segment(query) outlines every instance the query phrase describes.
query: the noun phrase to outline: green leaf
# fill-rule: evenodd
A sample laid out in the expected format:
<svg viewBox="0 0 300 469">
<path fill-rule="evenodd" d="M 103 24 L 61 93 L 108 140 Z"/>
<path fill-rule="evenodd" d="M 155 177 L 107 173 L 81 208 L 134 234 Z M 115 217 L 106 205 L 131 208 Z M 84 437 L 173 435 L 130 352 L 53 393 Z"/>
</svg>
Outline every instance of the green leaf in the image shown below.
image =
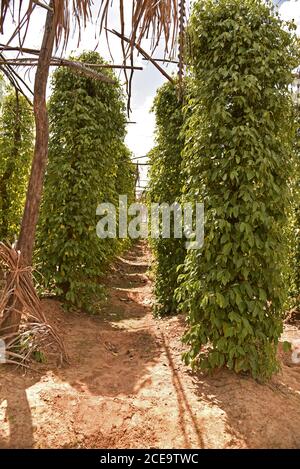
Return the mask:
<svg viewBox="0 0 300 469">
<path fill-rule="evenodd" d="M 282 344 L 283 351 L 286 353 L 290 352 L 292 345 L 290 342 L 286 341 L 285 340 Z"/>
</svg>

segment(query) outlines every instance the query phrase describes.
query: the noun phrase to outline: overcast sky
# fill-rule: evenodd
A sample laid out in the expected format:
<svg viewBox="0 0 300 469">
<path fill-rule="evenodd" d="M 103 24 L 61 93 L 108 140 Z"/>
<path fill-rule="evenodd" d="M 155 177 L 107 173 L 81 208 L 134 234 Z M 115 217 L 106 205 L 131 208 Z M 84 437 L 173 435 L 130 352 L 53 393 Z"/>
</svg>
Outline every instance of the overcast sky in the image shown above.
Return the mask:
<svg viewBox="0 0 300 469">
<path fill-rule="evenodd" d="M 152 64 L 145 61 L 140 57 L 136 57 L 135 65 L 143 65 L 143 71 L 136 71 L 133 79 L 132 108 L 132 112 L 130 120 L 136 122 L 136 124 L 129 124 L 126 141 L 134 156 L 140 156 L 145 155 L 152 147 L 154 142 L 153 135 L 155 123 L 154 116 L 150 111 L 157 88 L 163 84 L 166 79 L 154 68 Z M 108 60 L 111 61 L 104 36 L 100 37 L 99 45 L 96 32 L 98 27 L 90 23 L 82 33 L 82 39 L 77 49 L 77 35 L 70 40 L 64 56 L 68 56 L 73 51 L 79 52 L 85 50 L 95 49 Z M 40 47 L 45 14 L 42 9 L 36 7 L 36 12 L 27 35 L 25 46 L 33 48 L 38 48 Z M 283 1 L 274 0 L 274 3 L 278 4 L 280 12 L 283 18 L 289 20 L 294 19 L 298 25 L 298 31 L 300 34 L 300 0 L 289 0 Z M 122 64 L 122 54 L 119 39 L 111 35 L 110 44 L 115 64 Z M 110 27 L 119 30 L 118 0 L 110 13 Z M 6 23 L 5 35 L 0 36 L 1 43 L 5 43 L 13 30 L 13 24 Z M 163 56 L 163 45 L 155 52 L 154 56 L 159 58 Z M 170 74 L 177 69 L 175 65 L 169 65 L 166 69 Z M 31 80 L 31 86 L 33 86 L 34 75 L 34 71 L 31 71 L 27 79 Z M 146 179 L 145 166 L 142 171 L 141 178 Z M 149 49 L 147 41 L 142 44 L 145 49 Z M 122 74 L 120 76 L 121 82 L 125 80 Z M 132 2 L 125 2 L 126 6 Z"/>
</svg>

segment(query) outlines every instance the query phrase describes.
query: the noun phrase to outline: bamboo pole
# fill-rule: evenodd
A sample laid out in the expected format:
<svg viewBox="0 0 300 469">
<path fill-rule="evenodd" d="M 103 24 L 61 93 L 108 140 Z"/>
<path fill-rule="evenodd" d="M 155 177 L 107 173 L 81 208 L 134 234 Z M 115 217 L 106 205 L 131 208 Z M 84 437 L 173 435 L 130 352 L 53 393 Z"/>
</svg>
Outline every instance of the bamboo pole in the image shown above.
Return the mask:
<svg viewBox="0 0 300 469">
<path fill-rule="evenodd" d="M 157 58 L 153 58 L 153 60 L 155 60 L 157 62 L 170 63 L 177 64 L 179 63 L 178 60 L 169 59 Z M 142 60 L 146 61 L 150 60 L 143 57 Z"/>
<path fill-rule="evenodd" d="M 170 82 L 174 84 L 174 81 L 171 76 L 167 74 L 167 73 L 161 66 L 157 64 L 153 58 L 138 44 L 134 42 L 134 47 L 148 60 L 163 74 Z M 107 31 L 115 35 L 129 44 L 133 43 L 130 39 L 124 36 L 120 33 L 114 30 L 111 30 L 107 28 L 105 28 Z"/>
<path fill-rule="evenodd" d="M 86 67 L 90 67 L 106 69 L 124 69 L 143 70 L 143 67 L 139 66 L 120 65 L 108 64 L 97 64 L 80 62 L 70 61 L 66 62 L 65 59 L 56 59 L 50 62 L 50 66 L 71 66 L 71 64 L 78 65 L 76 64 L 83 65 Z M 38 62 L 37 60 L 22 58 L 24 59 L 14 59 L 0 60 L 0 65 L 21 66 L 31 66 L 29 67 L 37 66 Z"/>
</svg>

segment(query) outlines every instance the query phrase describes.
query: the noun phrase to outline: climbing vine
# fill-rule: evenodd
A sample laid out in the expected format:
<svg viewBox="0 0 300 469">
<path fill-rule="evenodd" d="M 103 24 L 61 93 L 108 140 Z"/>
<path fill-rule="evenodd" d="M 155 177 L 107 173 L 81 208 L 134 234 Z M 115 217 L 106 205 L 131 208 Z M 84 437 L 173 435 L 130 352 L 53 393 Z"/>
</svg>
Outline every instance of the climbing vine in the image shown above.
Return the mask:
<svg viewBox="0 0 300 469">
<path fill-rule="evenodd" d="M 176 87 L 170 83 L 166 83 L 158 91 L 154 103 L 154 108 L 156 120 L 156 145 L 150 153 L 150 176 L 148 196 L 149 202 L 161 204 L 165 203 L 172 204 L 176 202 L 180 202 L 182 182 L 181 169 L 181 154 L 183 147 L 184 139 L 181 133 L 183 122 L 183 103 L 178 98 Z M 171 238 L 162 238 L 152 239 L 152 245 L 155 258 L 155 280 L 156 312 L 160 315 L 174 314 L 178 307 L 173 293 L 177 286 L 177 267 L 184 261 L 185 251 L 183 239 L 174 239 L 174 217 L 172 212 L 171 221 Z"/>
<path fill-rule="evenodd" d="M 299 96 L 295 96 L 296 100 L 295 112 L 296 132 L 294 143 L 294 148 L 293 171 L 291 180 L 292 202 L 289 217 L 289 222 L 287 226 L 287 233 L 291 248 L 288 253 L 286 261 L 287 265 L 287 277 L 289 284 L 289 301 L 288 306 L 289 308 L 299 306 L 300 300 L 300 218 L 300 167 L 299 163 L 300 149 L 300 115 Z"/>
<path fill-rule="evenodd" d="M 68 69 L 60 68 L 54 74 L 52 82 L 53 90 L 49 104 L 50 130 L 49 161 L 45 184 L 45 188 L 39 227 L 37 257 L 45 286 L 52 291 L 64 296 L 69 303 L 93 312 L 93 296 L 103 293 L 103 288 L 99 280 L 110 260 L 122 248 L 122 242 L 116 239 L 98 239 L 96 232 L 97 221 L 96 208 L 102 202 L 118 203 L 118 195 L 124 191 L 130 197 L 134 197 L 134 171 L 129 152 L 124 144 L 126 118 L 123 96 L 118 82 L 114 85 L 76 75 Z M 89 63 L 104 63 L 96 52 L 86 52 L 76 59 Z M 114 77 L 110 71 L 106 71 L 110 76 Z"/>
<path fill-rule="evenodd" d="M 33 151 L 33 115 L 31 107 L 25 98 L 10 88 L 8 88 L 4 94 L 1 101 L 0 116 L 0 240 L 5 241 L 14 242 L 18 235 L 23 211 L 26 191 Z"/>
<path fill-rule="evenodd" d="M 295 167 L 296 176 L 295 191 L 295 201 L 296 199 L 295 207 L 295 211 L 296 227 L 294 232 L 295 246 L 294 266 L 295 276 L 295 292 L 297 299 L 298 306 L 300 303 L 300 166 L 299 162 L 300 158 L 300 110 L 298 105 L 297 112 L 297 132 L 295 148 L 295 155 L 297 163 Z"/>
<path fill-rule="evenodd" d="M 193 76 L 193 111 L 187 126 L 184 162 L 188 176 L 187 200 L 205 202 L 205 240 L 202 250 L 188 252 L 180 275 L 181 285 L 177 292 L 177 299 L 183 302 L 183 309 L 188 312 L 189 328 L 184 339 L 191 349 L 184 356 L 186 362 L 196 368 L 211 369 L 225 366 L 238 372 L 247 370 L 255 377 L 265 379 L 278 369 L 276 354 L 278 339 L 282 331 L 282 309 L 285 293 L 283 271 L 285 248 L 284 229 L 290 201 L 289 180 L 291 170 L 292 144 L 294 133 L 292 106 L 289 86 L 292 81 L 292 71 L 299 61 L 299 45 L 293 32 L 295 25 L 283 23 L 271 4 L 258 0 L 219 0 L 200 0 L 195 3 L 188 30 L 190 47 L 189 55 L 190 71 Z"/>
</svg>

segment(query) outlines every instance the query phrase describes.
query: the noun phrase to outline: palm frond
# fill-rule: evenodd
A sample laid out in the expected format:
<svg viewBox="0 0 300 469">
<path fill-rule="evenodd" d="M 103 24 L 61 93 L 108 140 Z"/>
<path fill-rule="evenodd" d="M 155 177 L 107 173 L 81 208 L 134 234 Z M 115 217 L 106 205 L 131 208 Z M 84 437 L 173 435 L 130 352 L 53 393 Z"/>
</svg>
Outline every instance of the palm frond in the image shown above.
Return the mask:
<svg viewBox="0 0 300 469">
<path fill-rule="evenodd" d="M 134 0 L 134 5 L 132 17 L 132 32 L 131 37 L 133 42 L 140 44 L 143 38 L 147 37 L 151 37 L 153 51 L 157 46 L 158 42 L 163 36 L 165 43 L 165 52 L 170 54 L 175 47 L 178 27 L 178 0 Z"/>
<path fill-rule="evenodd" d="M 31 267 L 25 266 L 24 267 L 20 252 L 11 247 L 0 242 L 0 265 L 6 272 L 7 281 L 5 286 L 0 295 L 0 327 L 1 331 L 0 338 L 6 342 L 7 351 L 11 352 L 15 344 L 19 342 L 22 337 L 27 334 L 33 339 L 30 347 L 23 350 L 19 357 L 23 361 L 27 361 L 27 353 L 35 350 L 44 341 L 55 343 L 64 360 L 68 363 L 68 356 L 63 342 L 59 334 L 54 327 L 48 323 L 43 311 L 42 305 L 35 291 Z M 22 319 L 21 327 L 16 332 L 11 325 L 5 326 L 7 317 L 11 314 L 12 310 L 21 315 Z M 14 300 L 10 305 L 9 301 L 13 296 Z M 20 304 L 20 308 L 15 308 L 16 303 Z"/>
<path fill-rule="evenodd" d="M 134 47 L 134 43 L 140 44 L 143 38 L 151 38 L 151 49 L 155 49 L 160 39 L 164 39 L 166 53 L 171 53 L 175 48 L 178 29 L 178 4 L 179 0 L 132 0 L 132 12 L 130 28 L 131 28 L 131 46 Z M 93 0 L 50 0 L 49 5 L 45 8 L 52 8 L 55 16 L 56 32 L 56 38 L 57 44 L 63 43 L 67 45 L 70 33 L 74 20 L 78 28 L 79 36 L 81 31 L 86 25 L 88 21 L 94 19 L 92 11 Z M 36 6 L 41 7 L 43 4 L 34 0 L 19 0 L 18 6 L 14 0 L 2 0 L 0 14 L 0 32 L 3 33 L 7 17 L 10 13 L 17 24 L 16 34 L 20 34 L 20 29 L 24 27 L 26 31 L 31 19 L 32 13 Z M 99 0 L 99 10 L 97 16 L 100 20 L 99 32 L 101 33 L 104 26 L 109 28 L 109 15 L 112 6 L 119 2 L 119 8 L 120 28 L 123 33 L 125 31 L 124 20 L 124 7 L 123 0 Z M 22 18 L 21 11 L 26 12 Z"/>
<path fill-rule="evenodd" d="M 131 63 L 129 77 L 125 67 L 124 69 L 128 100 L 128 115 L 130 111 L 130 102 L 132 82 L 134 70 L 134 49 L 140 51 L 143 38 L 151 39 L 150 52 L 150 57 L 162 39 L 164 43 L 165 57 L 174 57 L 177 44 L 177 38 L 179 34 L 179 81 L 181 85 L 183 70 L 182 54 L 183 48 L 183 24 L 185 12 L 185 0 L 131 0 L 126 2 L 126 7 L 131 6 L 131 14 L 125 14 L 125 0 L 98 0 L 98 11 L 92 10 L 93 0 L 49 0 L 49 4 L 45 4 L 45 0 L 19 0 L 17 6 L 15 0 L 2 0 L 0 14 L 0 31 L 3 32 L 9 13 L 16 23 L 15 31 L 7 43 L 8 46 L 17 36 L 19 40 L 19 51 L 23 48 L 29 25 L 35 8 L 44 8 L 53 10 L 56 35 L 56 45 L 62 45 L 64 50 L 68 43 L 70 35 L 76 29 L 78 33 L 78 42 L 80 42 L 82 29 L 86 27 L 88 21 L 96 21 L 99 26 L 99 35 L 105 30 L 107 43 L 109 48 L 109 39 L 108 32 L 111 20 L 110 13 L 118 1 L 119 8 L 120 38 L 123 55 L 123 66 L 128 58 Z M 12 82 L 14 72 L 6 69 L 4 74 L 8 74 Z M 129 38 L 125 40 L 125 31 L 130 31 Z M 154 63 L 161 72 L 162 69 Z"/>
</svg>

